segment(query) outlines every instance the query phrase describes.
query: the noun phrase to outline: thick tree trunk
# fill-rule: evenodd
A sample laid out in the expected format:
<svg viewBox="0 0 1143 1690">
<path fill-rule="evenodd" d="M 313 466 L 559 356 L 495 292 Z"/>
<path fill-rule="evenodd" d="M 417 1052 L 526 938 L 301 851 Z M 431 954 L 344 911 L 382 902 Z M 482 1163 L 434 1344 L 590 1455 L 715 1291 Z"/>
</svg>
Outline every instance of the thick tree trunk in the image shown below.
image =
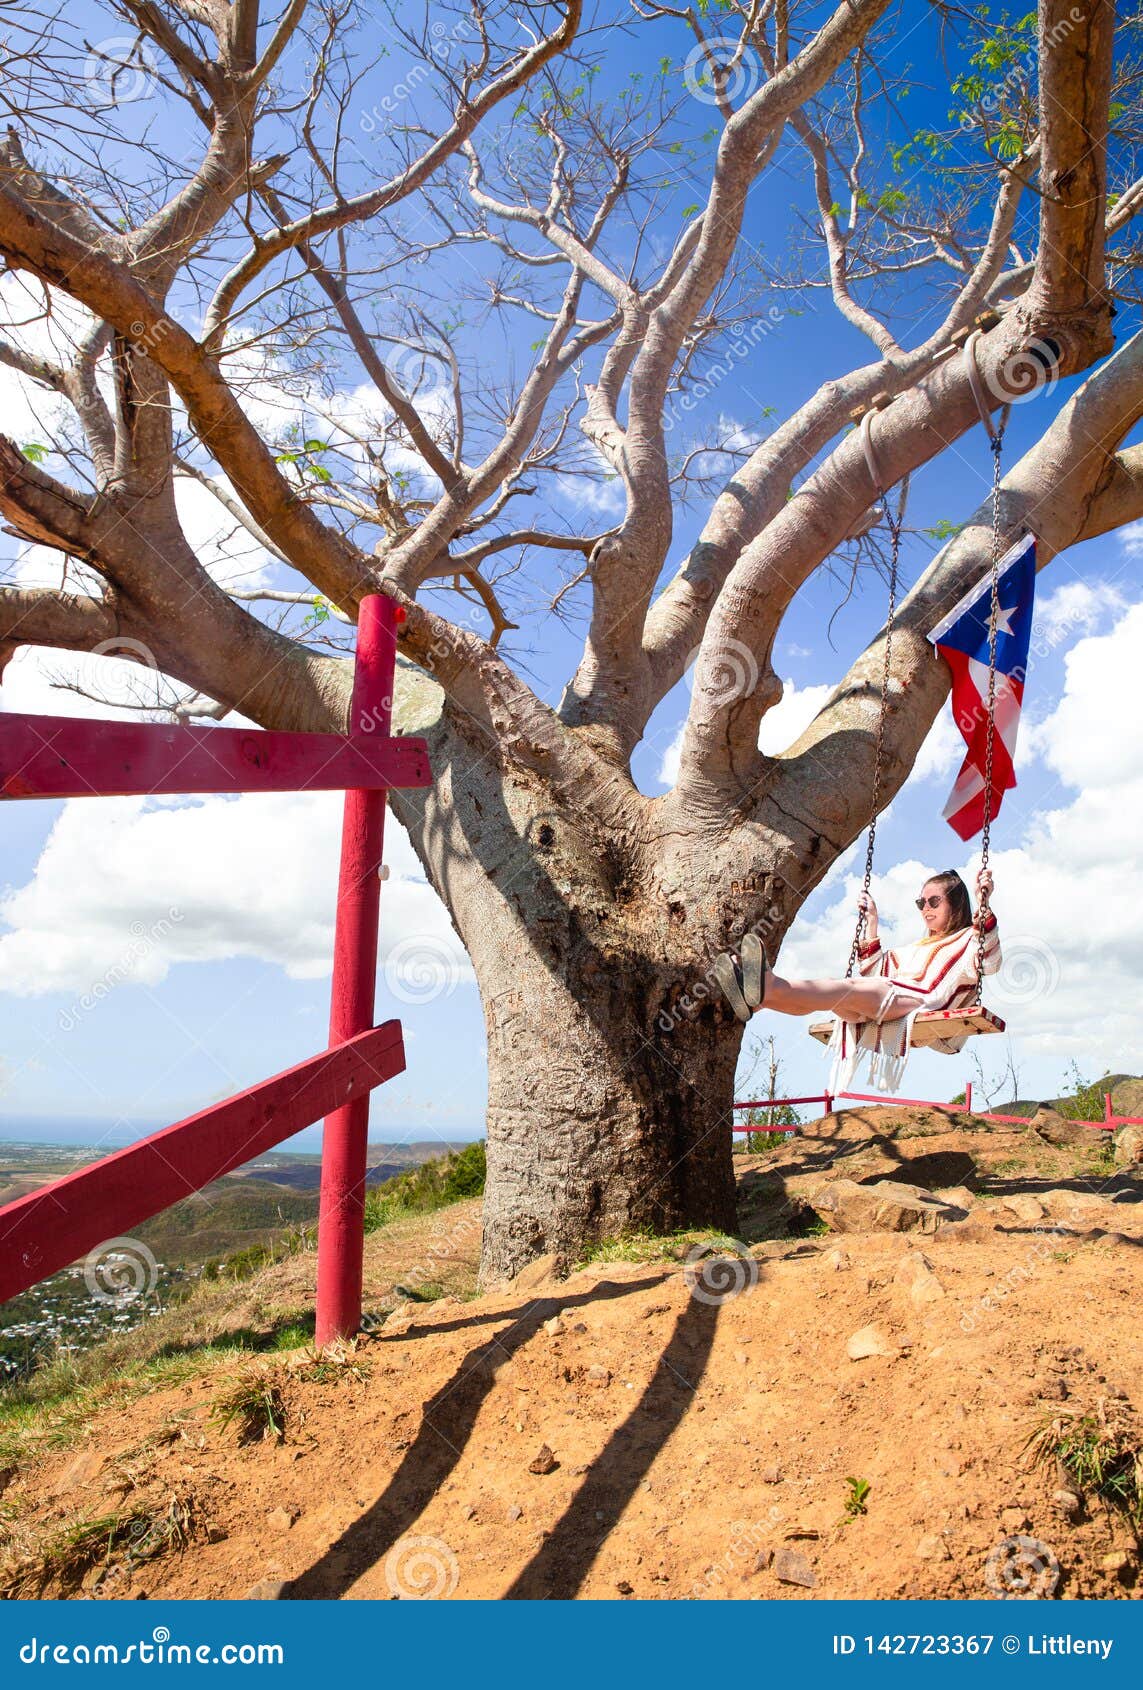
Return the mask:
<svg viewBox="0 0 1143 1690">
<path fill-rule="evenodd" d="M 712 955 L 748 914 L 732 906 L 743 888 L 724 884 L 708 860 L 700 875 L 676 830 L 677 866 L 667 871 L 643 838 L 657 824 L 656 807 L 621 780 L 631 799 L 623 824 L 607 830 L 589 810 L 558 807 L 545 783 L 504 767 L 442 710 L 439 687 L 402 664 L 399 685 L 400 730 L 427 735 L 434 785 L 424 793 L 393 792 L 392 803 L 468 951 L 479 984 L 488 1037 L 487 1180 L 482 1274 L 488 1282 L 512 1275 L 534 1257 L 551 1253 L 570 1264 L 589 1242 L 643 1227 L 660 1232 L 689 1224 L 731 1230 L 736 1225 L 731 1140 L 734 1077 L 742 1029 L 716 989 L 702 983 Z"/>
<path fill-rule="evenodd" d="M 586 953 L 573 961 L 570 980 L 553 975 L 547 960 L 524 937 L 482 983 L 488 1034 L 489 1088 L 487 1119 L 488 1176 L 482 1273 L 487 1281 L 511 1275 L 536 1256 L 552 1253 L 568 1265 L 588 1243 L 643 1228 L 661 1233 L 689 1225 L 734 1230 L 735 1205 L 731 1149 L 733 1086 L 741 1030 L 722 1006 L 708 1000 L 693 1018 L 673 1021 L 665 1006 L 694 980 L 693 973 L 671 993 L 649 965 L 606 972 Z"/>
</svg>

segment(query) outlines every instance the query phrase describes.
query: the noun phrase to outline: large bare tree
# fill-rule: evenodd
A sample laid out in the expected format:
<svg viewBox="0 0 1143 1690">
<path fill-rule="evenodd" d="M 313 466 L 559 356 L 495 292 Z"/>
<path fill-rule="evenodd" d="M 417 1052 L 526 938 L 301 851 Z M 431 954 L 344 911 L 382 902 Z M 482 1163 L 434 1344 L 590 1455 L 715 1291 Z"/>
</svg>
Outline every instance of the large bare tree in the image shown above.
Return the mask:
<svg viewBox="0 0 1143 1690">
<path fill-rule="evenodd" d="M 63 554 L 59 586 L 0 588 L 0 665 L 21 645 L 151 654 L 184 717 L 242 712 L 267 727 L 326 731 L 346 726 L 355 605 L 380 587 L 406 604 L 397 721 L 430 739 L 436 785 L 393 802 L 474 963 L 487 1021 L 489 1060 L 486 1274 L 632 1226 L 734 1225 L 729 1109 L 741 1028 L 708 983 L 710 958 L 749 927 L 764 929 L 773 955 L 807 894 L 868 821 L 884 637 L 858 656 L 809 730 L 779 758 L 758 751 L 760 721 L 781 695 L 771 653 L 793 595 L 836 554 L 876 567 L 880 490 L 927 465 L 980 421 L 965 336 L 970 333 L 987 407 L 1091 369 L 1065 403 L 1043 399 L 1044 434 L 1004 479 L 1002 529 L 1036 531 L 1041 559 L 1143 514 L 1143 461 L 1126 437 L 1143 412 L 1143 337 L 1114 342 L 1114 298 L 1133 305 L 1132 221 L 1139 207 L 1135 25 L 1102 0 L 1044 0 L 1037 26 L 882 0 L 730 0 L 717 11 L 631 0 L 584 18 L 580 1 L 388 11 L 296 0 L 264 19 L 255 0 L 113 0 L 103 41 L 56 15 L 25 13 L 6 41 L 9 132 L 0 161 L 0 242 L 12 312 L 0 357 L 45 397 L 41 441 L 0 440 L 0 509 L 16 534 Z M 990 516 L 969 510 L 903 606 L 894 643 L 880 803 L 895 795 L 947 693 L 923 632 L 988 563 Z M 869 347 L 769 426 L 747 416 L 720 434 L 698 402 L 717 370 L 767 355 L 766 332 L 817 288 Z M 208 488 L 234 525 L 234 548 L 260 546 L 289 571 L 275 590 L 243 590 L 209 572 L 186 537 L 174 496 L 180 477 Z M 690 668 L 692 689 L 676 784 L 660 797 L 639 791 L 630 768 L 653 712 Z M 912 133 L 902 117 L 901 28 L 919 26 L 947 60 L 929 102 L 942 121 Z M 798 185 L 797 239 L 765 265 L 747 228 L 776 169 Z M 546 700 L 530 678 L 529 645 L 545 617 L 581 647 L 561 698 Z M 699 513 L 700 534 L 684 557 L 673 538 L 680 512 Z"/>
</svg>

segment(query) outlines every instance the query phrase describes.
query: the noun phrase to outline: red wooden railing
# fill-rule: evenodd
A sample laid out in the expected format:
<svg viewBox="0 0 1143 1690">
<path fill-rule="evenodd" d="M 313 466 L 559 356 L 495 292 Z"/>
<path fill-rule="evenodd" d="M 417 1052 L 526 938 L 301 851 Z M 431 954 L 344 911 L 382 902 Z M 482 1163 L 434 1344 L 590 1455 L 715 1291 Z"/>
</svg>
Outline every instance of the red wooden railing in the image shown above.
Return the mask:
<svg viewBox="0 0 1143 1690">
<path fill-rule="evenodd" d="M 841 1100 L 889 1106 L 909 1106 L 931 1108 L 952 1113 L 969 1112 L 986 1119 L 1025 1126 L 1029 1125 L 1030 1118 L 972 1108 L 972 1085 L 970 1081 L 965 1088 L 965 1102 L 958 1104 L 928 1099 L 907 1098 L 892 1094 L 825 1093 L 799 1097 L 750 1100 L 734 1103 L 734 1111 L 772 1109 L 822 1102 L 826 1114 L 832 1112 L 835 1103 Z M 1143 1118 L 1113 1114 L 1111 1093 L 1104 1093 L 1105 1115 L 1101 1121 L 1074 1121 L 1070 1124 L 1098 1130 L 1113 1130 L 1124 1125 L 1143 1125 Z M 795 1125 L 759 1128 L 758 1124 L 736 1125 L 731 1128 L 734 1133 L 748 1133 L 762 1130 L 793 1135 L 800 1129 Z"/>
<path fill-rule="evenodd" d="M 364 1187 L 370 1091 L 405 1068 L 401 1025 L 396 1019 L 374 1026 L 381 862 L 386 792 L 390 787 L 425 787 L 432 779 L 424 740 L 390 737 L 397 629 L 405 614 L 387 595 L 373 594 L 361 600 L 349 734 L 343 736 L 68 719 L 0 712 L 0 796 L 11 798 L 345 789 L 328 1049 L 0 1209 L 0 1303 L 325 1117 L 319 1229 L 316 1341 L 319 1345 L 356 1331 L 361 1315 Z"/>
</svg>

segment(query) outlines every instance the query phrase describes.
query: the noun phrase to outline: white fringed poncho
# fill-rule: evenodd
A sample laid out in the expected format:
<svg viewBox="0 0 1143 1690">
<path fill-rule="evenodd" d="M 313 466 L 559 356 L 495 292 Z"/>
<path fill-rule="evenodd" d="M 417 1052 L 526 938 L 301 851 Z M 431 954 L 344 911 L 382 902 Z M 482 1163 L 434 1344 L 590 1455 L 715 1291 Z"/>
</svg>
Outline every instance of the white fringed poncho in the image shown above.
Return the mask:
<svg viewBox="0 0 1143 1690">
<path fill-rule="evenodd" d="M 915 1016 L 919 1012 L 964 1008 L 976 1000 L 978 930 L 972 925 L 949 934 L 927 937 L 898 950 L 884 950 L 879 939 L 861 948 L 857 964 L 862 975 L 885 978 L 899 992 L 906 994 L 917 1006 L 901 1019 L 862 1022 L 846 1021 L 836 1015 L 829 1048 L 834 1058 L 828 1089 L 834 1095 L 851 1089 L 862 1061 L 868 1056 L 871 1089 L 890 1093 L 899 1089 L 907 1062 Z M 997 973 L 1002 962 L 996 917 L 990 912 L 985 924 L 984 974 Z M 962 1049 L 968 1035 L 936 1041 L 928 1047 L 951 1055 Z"/>
</svg>

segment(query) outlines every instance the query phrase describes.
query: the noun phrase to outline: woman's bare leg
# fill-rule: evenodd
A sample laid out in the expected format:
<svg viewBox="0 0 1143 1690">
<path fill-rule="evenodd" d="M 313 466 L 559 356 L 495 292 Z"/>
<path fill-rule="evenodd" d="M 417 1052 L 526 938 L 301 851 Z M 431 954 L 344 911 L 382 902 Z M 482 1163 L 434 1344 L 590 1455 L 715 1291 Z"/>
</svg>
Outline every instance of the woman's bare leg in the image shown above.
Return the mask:
<svg viewBox="0 0 1143 1690">
<path fill-rule="evenodd" d="M 894 987 L 882 978 L 865 978 L 788 981 L 768 971 L 766 978 L 763 1008 L 798 1017 L 818 1010 L 834 1012 L 848 1020 L 863 1021 L 877 1020 L 879 1016 L 886 1021 L 900 1019 L 924 1003 L 920 998 Z"/>
</svg>

